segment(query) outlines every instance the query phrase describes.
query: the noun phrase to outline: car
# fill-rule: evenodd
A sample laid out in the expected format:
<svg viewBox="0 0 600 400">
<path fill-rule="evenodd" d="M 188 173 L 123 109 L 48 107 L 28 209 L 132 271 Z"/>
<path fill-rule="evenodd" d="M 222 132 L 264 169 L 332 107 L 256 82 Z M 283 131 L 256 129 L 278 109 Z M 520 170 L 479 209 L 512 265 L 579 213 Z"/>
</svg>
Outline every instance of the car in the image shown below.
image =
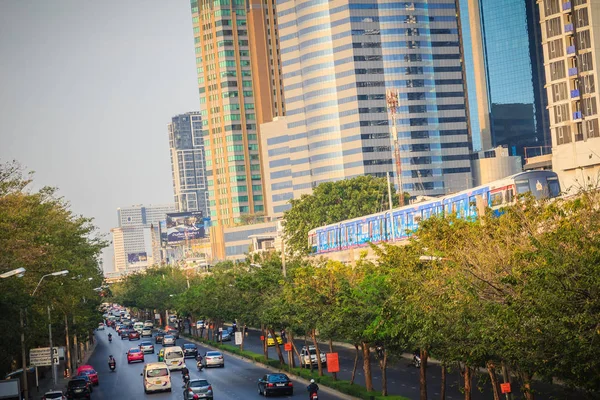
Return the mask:
<svg viewBox="0 0 600 400">
<path fill-rule="evenodd" d="M 177 316 L 175 315 L 170 315 L 169 318 L 169 322 L 171 323 L 175 323 L 177 320 Z"/>
<path fill-rule="evenodd" d="M 207 367 L 218 366 L 222 368 L 224 367 L 224 359 L 222 353 L 217 351 L 208 351 L 210 352 L 206 352 L 203 358 L 204 366 Z"/>
<path fill-rule="evenodd" d="M 164 347 L 160 349 L 158 354 L 157 357 L 158 358 L 157 361 L 160 362 L 164 362 L 164 353 L 165 349 Z"/>
<path fill-rule="evenodd" d="M 103 323 L 99 323 L 98 326 L 97 330 L 105 330 L 105 324 Z"/>
<path fill-rule="evenodd" d="M 306 367 L 306 368 L 310 367 L 311 362 L 314 366 L 318 366 L 318 364 L 315 346 L 312 345 L 307 347 L 303 346 L 300 353 L 301 367 Z M 322 366 L 326 366 L 326 355 L 324 352 L 320 352 L 320 361 Z"/>
<path fill-rule="evenodd" d="M 144 321 L 144 327 L 147 327 L 152 329 L 154 326 L 153 322 L 151 320 L 148 320 Z"/>
<path fill-rule="evenodd" d="M 144 353 L 138 348 L 132 348 L 126 353 L 127 357 L 127 360 L 128 364 L 138 361 L 144 362 L 145 361 L 144 357 Z"/>
<path fill-rule="evenodd" d="M 165 334 L 162 341 L 163 346 L 174 345 L 176 340 L 174 336 L 166 334 Z"/>
<path fill-rule="evenodd" d="M 155 342 L 156 344 L 161 343 L 163 342 L 163 338 L 165 334 L 164 332 L 160 331 L 156 333 L 155 338 Z"/>
<path fill-rule="evenodd" d="M 268 333 L 267 341 L 267 345 L 269 346 L 273 346 L 275 345 L 275 341 L 270 333 L 269 335 Z M 278 344 L 283 344 L 283 340 L 282 340 L 281 336 L 277 335 L 276 334 L 276 339 Z"/>
<path fill-rule="evenodd" d="M 193 379 L 188 381 L 184 387 L 183 398 L 185 400 L 206 399 L 213 400 L 213 392 L 211 384 L 205 379 Z"/>
<path fill-rule="evenodd" d="M 141 332 L 141 337 L 152 337 L 152 328 L 144 327 Z"/>
<path fill-rule="evenodd" d="M 61 391 L 51 390 L 53 391 L 46 392 L 42 398 L 42 400 L 65 400 L 67 399 L 63 392 Z"/>
<path fill-rule="evenodd" d="M 170 372 L 166 364 L 162 362 L 152 363 L 145 364 L 143 372 L 140 374 L 143 378 L 144 393 L 159 391 L 165 391 L 171 392 L 172 389 L 171 376 Z"/>
<path fill-rule="evenodd" d="M 133 340 L 140 340 L 140 336 L 139 332 L 138 332 L 134 330 L 130 330 L 129 333 L 128 337 L 130 341 Z"/>
<path fill-rule="evenodd" d="M 144 354 L 149 353 L 153 354 L 154 352 L 154 345 L 149 341 L 144 341 L 139 344 L 140 351 L 141 350 Z"/>
<path fill-rule="evenodd" d="M 205 324 L 204 320 L 198 320 L 196 323 L 196 329 L 201 329 L 205 328 Z"/>
<path fill-rule="evenodd" d="M 198 350 L 196 345 L 191 343 L 187 343 L 183 345 L 184 357 L 185 358 L 191 357 L 196 358 L 198 354 Z"/>
<path fill-rule="evenodd" d="M 91 380 L 94 385 L 99 385 L 99 382 L 98 375 L 95 369 L 90 365 L 81 365 L 77 370 L 77 375 L 85 375 L 89 376 Z"/>
<path fill-rule="evenodd" d="M 180 335 L 178 330 L 173 328 L 169 328 L 166 333 L 173 336 L 177 339 L 179 339 Z"/>
<path fill-rule="evenodd" d="M 91 391 L 90 390 L 87 381 L 83 379 L 75 378 L 70 380 L 67 385 L 66 398 L 70 400 L 73 399 L 90 399 L 90 395 Z"/>
<path fill-rule="evenodd" d="M 124 328 L 119 331 L 119 334 L 122 340 L 130 338 L 129 337 L 129 329 L 126 329 Z"/>
<path fill-rule="evenodd" d="M 93 391 L 93 383 L 88 375 L 83 374 L 81 375 L 77 375 L 73 378 L 81 379 L 85 380 L 89 391 L 91 394 Z"/>
<path fill-rule="evenodd" d="M 293 394 L 293 384 L 289 377 L 285 374 L 281 373 L 273 373 L 271 374 L 266 374 L 258 380 L 258 393 L 266 397 L 272 394 L 286 394 L 292 396 Z"/>
<path fill-rule="evenodd" d="M 222 332 L 221 341 L 231 341 L 234 336 L 234 334 L 232 331 L 228 330 Z"/>
</svg>

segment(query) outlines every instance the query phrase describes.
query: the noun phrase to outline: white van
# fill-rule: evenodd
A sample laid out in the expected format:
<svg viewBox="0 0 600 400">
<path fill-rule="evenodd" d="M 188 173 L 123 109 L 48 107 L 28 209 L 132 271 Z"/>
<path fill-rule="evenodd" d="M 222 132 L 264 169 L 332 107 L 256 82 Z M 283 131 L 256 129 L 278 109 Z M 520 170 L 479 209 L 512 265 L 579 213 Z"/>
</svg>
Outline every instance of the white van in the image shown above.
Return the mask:
<svg viewBox="0 0 600 400">
<path fill-rule="evenodd" d="M 173 347 L 164 348 L 164 361 L 167 365 L 170 370 L 181 370 L 185 366 L 185 362 L 183 349 L 179 346 L 171 346 Z"/>
<path fill-rule="evenodd" d="M 142 322 L 135 322 L 133 327 L 135 331 L 136 331 L 140 334 L 141 334 L 144 327 L 144 323 Z"/>
<path fill-rule="evenodd" d="M 155 363 L 151 363 L 145 364 L 144 369 L 142 374 L 143 378 L 144 391 L 146 393 L 158 391 L 166 391 L 171 392 L 171 387 L 172 389 L 170 371 L 166 364 L 162 362 Z"/>
</svg>

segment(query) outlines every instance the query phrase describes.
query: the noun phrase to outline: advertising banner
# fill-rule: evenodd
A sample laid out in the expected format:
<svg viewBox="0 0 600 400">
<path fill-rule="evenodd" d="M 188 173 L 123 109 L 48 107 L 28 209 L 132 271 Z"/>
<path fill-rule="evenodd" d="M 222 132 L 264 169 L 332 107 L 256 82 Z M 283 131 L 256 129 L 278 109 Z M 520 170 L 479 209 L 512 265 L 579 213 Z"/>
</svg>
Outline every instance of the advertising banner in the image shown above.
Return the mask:
<svg viewBox="0 0 600 400">
<path fill-rule="evenodd" d="M 147 260 L 147 253 L 145 252 L 139 252 L 137 253 L 128 253 L 128 264 L 133 264 L 141 262 L 146 262 Z"/>
<path fill-rule="evenodd" d="M 200 239 L 205 237 L 205 232 L 204 221 L 202 216 L 202 212 L 183 212 L 181 213 L 169 213 L 166 217 L 166 224 L 167 242 L 170 244 L 188 240 Z"/>
</svg>

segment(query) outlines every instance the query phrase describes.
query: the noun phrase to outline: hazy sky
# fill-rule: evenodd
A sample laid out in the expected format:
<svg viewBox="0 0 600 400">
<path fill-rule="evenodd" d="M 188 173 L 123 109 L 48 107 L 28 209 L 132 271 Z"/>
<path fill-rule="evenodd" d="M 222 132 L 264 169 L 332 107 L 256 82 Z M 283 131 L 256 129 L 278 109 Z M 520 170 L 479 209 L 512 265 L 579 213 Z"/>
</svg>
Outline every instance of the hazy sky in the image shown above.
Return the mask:
<svg viewBox="0 0 600 400">
<path fill-rule="evenodd" d="M 71 202 L 73 211 L 94 218 L 102 233 L 117 225 L 116 208 L 136 204 L 157 204 L 173 201 L 167 129 L 171 116 L 199 108 L 191 17 L 189 0 L 0 0 L 0 162 L 15 159 L 36 172 L 36 186 L 57 186 L 62 195 Z M 105 270 L 112 270 L 112 252 L 104 256 Z"/>
</svg>

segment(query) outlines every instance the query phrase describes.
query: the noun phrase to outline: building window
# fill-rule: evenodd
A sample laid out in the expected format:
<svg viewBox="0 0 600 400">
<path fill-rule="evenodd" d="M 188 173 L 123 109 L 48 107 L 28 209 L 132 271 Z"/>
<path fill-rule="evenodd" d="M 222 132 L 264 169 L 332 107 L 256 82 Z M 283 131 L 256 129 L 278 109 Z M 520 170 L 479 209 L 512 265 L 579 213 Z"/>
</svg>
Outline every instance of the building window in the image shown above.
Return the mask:
<svg viewBox="0 0 600 400">
<path fill-rule="evenodd" d="M 590 94 L 595 92 L 595 90 L 594 75 L 583 76 L 583 93 L 586 94 Z"/>
<path fill-rule="evenodd" d="M 544 4 L 545 15 L 548 16 L 559 13 L 561 10 L 561 8 L 559 0 L 546 0 Z"/>
<path fill-rule="evenodd" d="M 564 61 L 559 61 L 550 63 L 550 77 L 552 81 L 561 79 L 565 78 L 566 74 L 565 72 Z"/>
<path fill-rule="evenodd" d="M 587 49 L 591 47 L 591 43 L 590 32 L 589 30 L 583 30 L 585 31 L 581 31 L 577 32 L 577 48 L 578 50 L 582 50 Z"/>
<path fill-rule="evenodd" d="M 586 8 L 580 8 L 582 9 L 575 10 L 575 16 L 574 20 L 576 28 L 580 28 L 584 27 L 589 26 L 589 22 L 588 9 Z"/>
<path fill-rule="evenodd" d="M 588 51 L 588 53 L 581 54 L 579 57 L 579 68 L 580 72 L 584 72 L 589 71 L 593 69 L 592 53 Z"/>
<path fill-rule="evenodd" d="M 567 91 L 567 87 L 566 82 L 562 82 L 564 83 L 560 83 L 552 85 L 553 102 L 557 102 L 568 99 Z"/>
<path fill-rule="evenodd" d="M 597 113 L 597 108 L 596 101 L 595 97 L 593 97 L 589 98 L 583 99 L 583 110 L 584 116 L 589 116 L 596 115 Z"/>
<path fill-rule="evenodd" d="M 587 134 L 588 138 L 591 138 L 600 137 L 600 131 L 598 121 L 597 119 L 592 119 L 594 120 L 589 120 L 585 121 L 587 130 Z"/>
<path fill-rule="evenodd" d="M 558 145 L 569 143 L 572 141 L 571 136 L 570 127 L 568 126 L 564 126 L 560 127 L 556 127 L 556 140 Z"/>
<path fill-rule="evenodd" d="M 558 123 L 570 120 L 569 113 L 569 108 L 568 104 L 564 104 L 560 105 L 554 106 L 554 123 Z"/>
<path fill-rule="evenodd" d="M 561 19 L 562 18 L 558 17 L 546 21 L 546 30 L 547 38 L 550 38 L 561 34 L 562 32 Z"/>
<path fill-rule="evenodd" d="M 564 54 L 563 47 L 563 42 L 562 38 L 558 38 L 560 39 L 553 40 L 548 42 L 547 47 L 548 45 L 548 51 L 549 59 L 553 59 L 555 58 L 562 57 Z"/>
</svg>

